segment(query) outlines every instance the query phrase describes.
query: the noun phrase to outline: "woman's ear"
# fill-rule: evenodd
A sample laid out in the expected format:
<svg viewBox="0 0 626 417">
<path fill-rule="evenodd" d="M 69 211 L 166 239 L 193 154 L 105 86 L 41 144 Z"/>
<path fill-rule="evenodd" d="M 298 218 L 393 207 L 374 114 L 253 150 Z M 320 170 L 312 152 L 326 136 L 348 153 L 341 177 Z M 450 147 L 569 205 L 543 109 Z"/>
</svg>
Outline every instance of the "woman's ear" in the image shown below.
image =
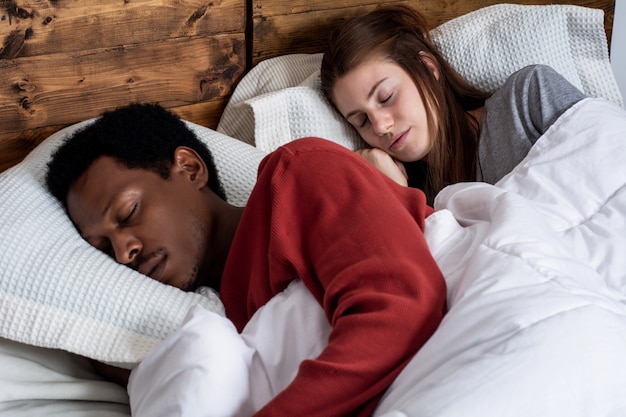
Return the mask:
<svg viewBox="0 0 626 417">
<path fill-rule="evenodd" d="M 428 52 L 424 51 L 420 51 L 418 55 L 423 64 L 430 70 L 435 78 L 439 81 L 440 75 L 440 69 L 435 57 Z"/>
<path fill-rule="evenodd" d="M 186 176 L 192 183 L 196 183 L 201 187 L 208 183 L 208 170 L 202 158 L 198 154 L 197 152 L 190 148 L 182 146 L 177 148 L 174 153 L 174 163 L 172 167 L 172 174 L 178 173 Z"/>
</svg>

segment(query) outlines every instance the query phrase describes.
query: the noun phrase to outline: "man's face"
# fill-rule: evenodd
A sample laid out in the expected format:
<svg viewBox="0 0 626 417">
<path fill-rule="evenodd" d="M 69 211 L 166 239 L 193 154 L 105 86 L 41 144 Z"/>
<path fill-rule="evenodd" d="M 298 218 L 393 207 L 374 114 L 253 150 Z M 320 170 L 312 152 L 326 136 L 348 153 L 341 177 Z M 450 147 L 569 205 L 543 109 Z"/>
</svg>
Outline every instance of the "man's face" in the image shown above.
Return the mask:
<svg viewBox="0 0 626 417">
<path fill-rule="evenodd" d="M 95 247 L 115 258 L 119 263 L 127 265 L 156 280 L 186 290 L 192 289 L 203 269 L 210 231 L 210 216 L 206 202 L 193 178 L 173 166 L 168 179 L 164 179 L 155 172 L 139 169 L 128 169 L 111 157 L 103 156 L 96 160 L 72 186 L 68 194 L 67 203 L 69 215 L 83 238 Z"/>
</svg>

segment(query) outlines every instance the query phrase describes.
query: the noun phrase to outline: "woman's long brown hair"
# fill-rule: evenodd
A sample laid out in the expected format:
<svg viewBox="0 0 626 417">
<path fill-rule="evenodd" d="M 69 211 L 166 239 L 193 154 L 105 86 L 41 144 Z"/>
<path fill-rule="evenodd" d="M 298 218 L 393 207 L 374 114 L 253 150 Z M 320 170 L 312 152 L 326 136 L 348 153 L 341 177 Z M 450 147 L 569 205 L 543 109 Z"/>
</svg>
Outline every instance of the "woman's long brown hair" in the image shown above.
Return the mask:
<svg viewBox="0 0 626 417">
<path fill-rule="evenodd" d="M 474 87 L 454 70 L 433 44 L 425 17 L 410 6 L 396 5 L 382 7 L 360 16 L 350 19 L 332 32 L 327 49 L 323 57 L 321 69 L 322 90 L 333 103 L 332 90 L 337 80 L 356 68 L 367 60 L 375 56 L 395 62 L 407 72 L 413 80 L 426 107 L 433 145 L 428 157 L 428 179 L 430 191 L 433 196 L 447 184 L 476 179 L 479 122 L 467 112 L 483 106 L 489 94 Z M 439 78 L 435 76 L 422 60 L 430 58 L 439 69 Z"/>
</svg>

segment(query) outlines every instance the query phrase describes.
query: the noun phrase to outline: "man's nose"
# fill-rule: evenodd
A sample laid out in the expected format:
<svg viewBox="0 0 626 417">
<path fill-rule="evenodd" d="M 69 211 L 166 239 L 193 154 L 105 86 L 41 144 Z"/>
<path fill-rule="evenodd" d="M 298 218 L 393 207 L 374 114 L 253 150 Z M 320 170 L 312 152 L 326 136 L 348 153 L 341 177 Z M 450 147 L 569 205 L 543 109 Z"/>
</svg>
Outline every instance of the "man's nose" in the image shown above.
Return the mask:
<svg viewBox="0 0 626 417">
<path fill-rule="evenodd" d="M 127 231 L 117 233 L 111 237 L 111 244 L 113 248 L 116 261 L 122 264 L 127 265 L 132 264 L 140 253 L 142 249 L 141 241 L 134 235 Z"/>
</svg>

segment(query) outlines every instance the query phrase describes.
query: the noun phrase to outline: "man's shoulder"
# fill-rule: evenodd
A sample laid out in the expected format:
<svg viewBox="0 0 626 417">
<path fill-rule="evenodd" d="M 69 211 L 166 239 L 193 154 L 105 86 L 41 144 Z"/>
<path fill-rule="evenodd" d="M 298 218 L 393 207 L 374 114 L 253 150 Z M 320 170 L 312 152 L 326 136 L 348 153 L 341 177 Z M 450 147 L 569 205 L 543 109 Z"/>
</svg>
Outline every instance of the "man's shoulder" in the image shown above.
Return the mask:
<svg viewBox="0 0 626 417">
<path fill-rule="evenodd" d="M 529 65 L 522 68 L 513 73 L 507 80 L 506 84 L 523 84 L 534 78 L 538 78 L 550 80 L 556 78 L 560 79 L 564 77 L 552 67 L 544 64 L 532 64 L 534 65 Z"/>
<path fill-rule="evenodd" d="M 524 67 L 515 72 L 507 79 L 502 88 L 497 91 L 493 96 L 502 96 L 509 100 L 513 97 L 527 97 L 528 95 L 535 96 L 538 94 L 543 94 L 551 88 L 565 86 L 569 89 L 576 89 L 565 77 L 550 66 L 542 64 L 536 64 Z"/>
<path fill-rule="evenodd" d="M 515 113 L 527 113 L 529 108 L 540 109 L 559 100 L 565 98 L 565 109 L 585 96 L 562 75 L 548 65 L 537 64 L 524 67 L 512 74 L 500 89 L 495 92 L 486 102 L 485 107 L 487 115 L 492 108 L 498 119 L 502 119 L 503 109 L 510 109 Z"/>
</svg>

